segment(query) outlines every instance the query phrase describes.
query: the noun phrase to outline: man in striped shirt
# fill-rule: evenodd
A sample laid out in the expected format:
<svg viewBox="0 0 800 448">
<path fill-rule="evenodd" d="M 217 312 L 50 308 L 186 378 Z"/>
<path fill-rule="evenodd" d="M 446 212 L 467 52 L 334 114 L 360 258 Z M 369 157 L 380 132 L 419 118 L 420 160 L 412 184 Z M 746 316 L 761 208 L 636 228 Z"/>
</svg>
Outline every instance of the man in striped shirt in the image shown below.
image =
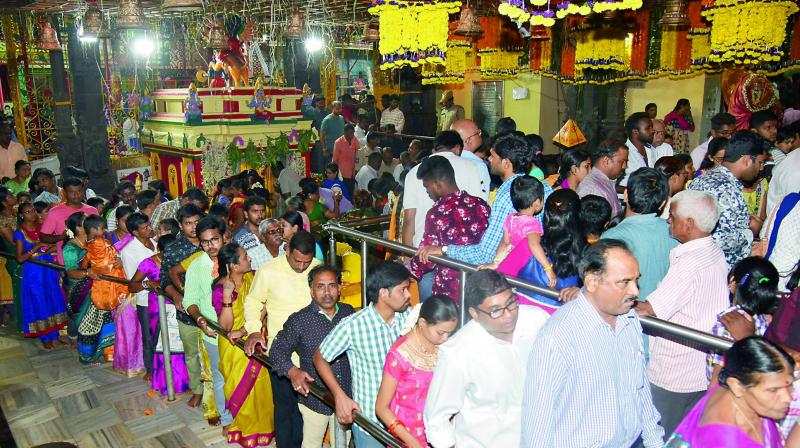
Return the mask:
<svg viewBox="0 0 800 448">
<path fill-rule="evenodd" d="M 382 378 L 384 361 L 391 346 L 400 336 L 409 312 L 410 294 L 408 290 L 411 274 L 403 265 L 391 262 L 384 262 L 373 268 L 367 276 L 367 293 L 370 303 L 367 307 L 341 321 L 326 337 L 314 355 L 314 367 L 334 397 L 337 417 L 341 424 L 352 423 L 355 411 L 379 425 L 375 414 L 375 403 Z M 352 374 L 353 398 L 348 397 L 336 378 L 330 363 L 343 354 L 348 355 Z M 353 425 L 353 436 L 358 448 L 380 448 L 384 446 L 358 426 Z"/>
<path fill-rule="evenodd" d="M 728 267 L 723 251 L 710 236 L 717 223 L 720 214 L 716 199 L 712 193 L 688 190 L 674 195 L 670 207 L 670 232 L 681 244 L 670 251 L 670 266 L 666 275 L 652 294 L 636 309 L 642 314 L 649 315 L 708 333 L 717 321 L 717 316 L 729 306 Z M 653 400 L 662 417 L 661 423 L 669 435 L 708 389 L 709 383 L 706 374 L 706 352 L 660 337 L 652 337 L 650 344 L 651 353 L 648 374 L 652 387 Z"/>
<path fill-rule="evenodd" d="M 636 280 L 639 276 L 638 262 L 622 240 L 603 239 L 586 248 L 578 269 L 584 285 L 577 298 L 558 309 L 540 330 L 529 357 L 523 394 L 521 447 L 619 448 L 632 446 L 640 438 L 646 448 L 663 447 L 664 430 L 657 424 L 660 417 L 653 404 L 645 368 L 641 324 L 633 308 L 638 291 Z"/>
</svg>

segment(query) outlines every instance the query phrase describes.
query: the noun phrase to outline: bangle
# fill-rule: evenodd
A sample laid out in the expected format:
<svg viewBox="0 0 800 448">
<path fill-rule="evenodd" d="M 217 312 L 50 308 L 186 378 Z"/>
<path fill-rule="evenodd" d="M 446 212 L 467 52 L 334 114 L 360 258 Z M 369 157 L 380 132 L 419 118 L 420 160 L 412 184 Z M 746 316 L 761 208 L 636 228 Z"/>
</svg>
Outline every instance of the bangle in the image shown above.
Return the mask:
<svg viewBox="0 0 800 448">
<path fill-rule="evenodd" d="M 543 269 L 545 272 L 549 271 L 553 269 L 553 264 L 551 263 L 547 266 L 543 267 Z"/>
<path fill-rule="evenodd" d="M 201 320 L 205 322 L 205 319 L 201 316 L 199 316 L 195 321 L 199 326 L 200 324 L 200 322 Z"/>
<path fill-rule="evenodd" d="M 398 419 L 397 419 L 391 423 L 388 428 L 389 432 L 396 437 L 398 437 L 396 432 L 396 428 L 401 427 L 405 428 L 405 425 Z"/>
<path fill-rule="evenodd" d="M 148 290 L 147 280 L 142 280 L 141 284 L 142 288 L 146 290 L 147 288 Z"/>
<path fill-rule="evenodd" d="M 232 308 L 232 302 L 223 302 L 222 305 L 223 308 Z"/>
</svg>

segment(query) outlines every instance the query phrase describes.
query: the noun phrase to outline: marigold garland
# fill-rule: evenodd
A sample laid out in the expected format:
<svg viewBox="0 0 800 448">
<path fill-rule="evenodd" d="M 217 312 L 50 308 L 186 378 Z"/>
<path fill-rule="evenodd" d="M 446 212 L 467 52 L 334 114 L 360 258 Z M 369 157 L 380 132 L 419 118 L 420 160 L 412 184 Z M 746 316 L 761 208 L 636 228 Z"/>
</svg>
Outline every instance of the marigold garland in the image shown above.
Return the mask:
<svg viewBox="0 0 800 448">
<path fill-rule="evenodd" d="M 529 0 L 534 7 L 529 10 L 526 6 L 524 0 L 499 0 L 498 13 L 520 23 L 528 21 L 534 26 L 543 25 L 551 28 L 557 19 L 563 19 L 570 15 L 588 15 L 594 13 L 602 13 L 607 11 L 626 10 L 635 10 L 642 7 L 643 0 L 616 0 L 598 1 L 588 0 L 583 2 L 568 0 L 562 0 L 555 4 L 555 9 L 551 5 L 551 0 Z"/>
<path fill-rule="evenodd" d="M 710 33 L 712 29 L 708 28 L 695 28 L 689 31 L 687 38 L 691 40 L 691 64 L 694 68 L 711 66 L 709 64 L 709 58 L 711 51 Z"/>
<path fill-rule="evenodd" d="M 467 54 L 472 51 L 472 46 L 470 42 L 464 41 L 450 41 L 447 45 L 447 57 L 444 65 L 432 65 L 428 64 L 424 65 L 421 72 L 422 82 L 423 85 L 439 84 L 458 84 L 463 83 L 467 65 Z"/>
<path fill-rule="evenodd" d="M 461 5 L 461 1 L 436 1 L 428 3 L 418 2 L 378 0 L 370 7 L 369 12 L 379 17 L 380 34 L 379 49 L 381 56 L 380 70 L 388 70 L 405 66 L 418 67 L 423 64 L 444 64 L 447 48 L 449 14 L 458 11 Z"/>
<path fill-rule="evenodd" d="M 480 68 L 481 76 L 486 79 L 500 79 L 515 77 L 519 71 L 519 59 L 524 53 L 520 51 L 507 51 L 495 48 L 486 48 L 477 52 L 480 57 Z"/>
<path fill-rule="evenodd" d="M 797 2 L 788 0 L 717 0 L 701 13 L 712 23 L 709 61 L 714 62 L 732 62 L 742 65 L 751 65 L 767 62 L 779 61 L 784 55 L 783 45 L 786 35 L 786 27 L 789 17 L 799 10 Z"/>
<path fill-rule="evenodd" d="M 677 30 L 668 29 L 662 31 L 661 41 L 660 62 L 660 68 L 670 70 L 675 69 L 675 59 L 677 48 Z"/>
<path fill-rule="evenodd" d="M 580 76 L 584 70 L 604 70 L 623 71 L 627 66 L 626 61 L 630 61 L 627 55 L 629 47 L 626 43 L 626 31 L 616 29 L 593 29 L 581 33 L 578 37 L 575 53 L 575 62 L 576 76 Z"/>
</svg>

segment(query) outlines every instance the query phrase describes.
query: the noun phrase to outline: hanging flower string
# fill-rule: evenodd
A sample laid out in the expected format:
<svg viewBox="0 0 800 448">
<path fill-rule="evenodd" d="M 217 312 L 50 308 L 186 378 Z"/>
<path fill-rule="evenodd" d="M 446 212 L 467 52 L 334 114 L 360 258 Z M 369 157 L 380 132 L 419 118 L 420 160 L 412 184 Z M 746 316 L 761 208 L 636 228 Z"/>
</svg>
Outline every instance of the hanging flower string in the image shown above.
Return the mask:
<svg viewBox="0 0 800 448">
<path fill-rule="evenodd" d="M 551 28 L 557 19 L 563 19 L 571 15 L 581 15 L 586 16 L 593 13 L 600 13 L 619 10 L 636 10 L 642 7 L 643 0 L 630 0 L 580 1 L 564 0 L 557 2 L 549 0 L 530 0 L 532 8 L 527 7 L 524 0 L 499 0 L 498 13 L 518 22 L 530 21 L 533 26 L 543 25 Z"/>
<path fill-rule="evenodd" d="M 625 69 L 629 60 L 627 54 L 626 35 L 625 31 L 614 29 L 592 29 L 579 34 L 575 54 L 575 67 L 577 77 L 585 70 L 608 70 L 621 71 Z"/>
<path fill-rule="evenodd" d="M 441 84 L 459 84 L 464 82 L 467 65 L 467 54 L 472 51 L 472 46 L 470 42 L 466 41 L 450 41 L 447 45 L 447 57 L 444 66 L 440 65 L 424 65 L 421 72 L 422 80 L 422 85 Z"/>
<path fill-rule="evenodd" d="M 786 37 L 786 27 L 790 16 L 798 11 L 797 1 L 785 0 L 768 1 L 764 0 L 717 0 L 712 3 L 707 3 L 702 13 L 712 24 L 710 42 L 710 53 L 708 59 L 712 62 L 731 62 L 742 65 L 753 65 L 758 63 L 779 61 L 784 55 L 783 45 Z"/>
</svg>

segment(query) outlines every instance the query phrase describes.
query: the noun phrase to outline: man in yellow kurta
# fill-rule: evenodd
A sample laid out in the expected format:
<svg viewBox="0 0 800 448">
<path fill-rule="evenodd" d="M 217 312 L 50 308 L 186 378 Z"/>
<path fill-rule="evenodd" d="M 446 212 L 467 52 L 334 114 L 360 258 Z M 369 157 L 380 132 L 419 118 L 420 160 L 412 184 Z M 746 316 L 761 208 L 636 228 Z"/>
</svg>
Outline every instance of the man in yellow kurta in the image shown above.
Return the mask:
<svg viewBox="0 0 800 448">
<path fill-rule="evenodd" d="M 249 292 L 244 300 L 245 329 L 249 335 L 244 350 L 249 357 L 258 349 L 267 350 L 290 315 L 306 307 L 310 302 L 308 273 L 321 262 L 315 259 L 316 242 L 310 233 L 300 230 L 290 239 L 285 256 L 280 256 L 264 264 L 256 271 L 255 278 Z M 296 447 L 302 444 L 303 425 L 302 417 L 298 408 L 296 395 L 289 380 L 270 372 L 275 412 L 275 433 L 278 447 Z M 267 341 L 262 333 L 262 313 L 265 309 L 267 314 Z M 293 361 L 299 366 L 298 359 Z"/>
</svg>

